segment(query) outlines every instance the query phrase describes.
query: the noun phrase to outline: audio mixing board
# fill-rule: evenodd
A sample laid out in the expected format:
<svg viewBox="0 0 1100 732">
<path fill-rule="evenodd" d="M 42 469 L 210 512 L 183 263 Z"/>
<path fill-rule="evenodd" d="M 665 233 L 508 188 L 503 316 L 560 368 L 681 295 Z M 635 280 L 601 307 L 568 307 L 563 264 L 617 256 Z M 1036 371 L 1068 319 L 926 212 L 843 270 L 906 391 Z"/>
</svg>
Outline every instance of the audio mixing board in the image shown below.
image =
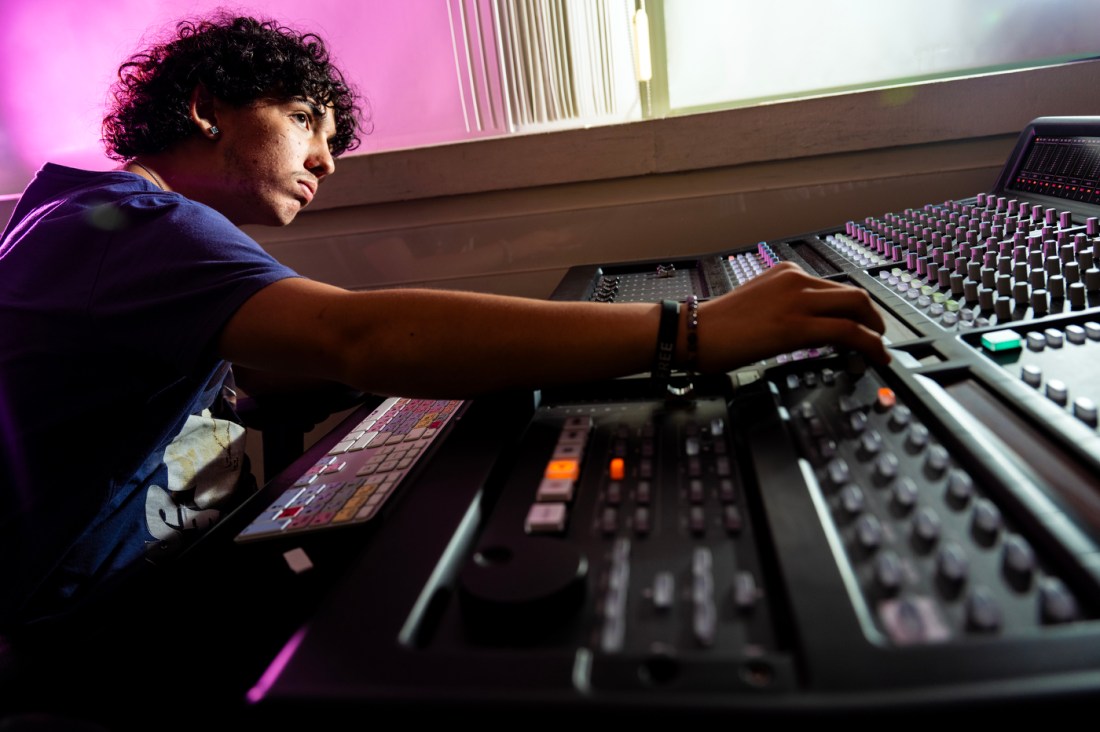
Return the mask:
<svg viewBox="0 0 1100 732">
<path fill-rule="evenodd" d="M 487 438 L 475 405 L 388 513 L 358 561 L 255 691 L 260 713 L 306 719 L 326 702 L 398 709 L 498 709 L 526 719 L 618 717 L 683 719 L 812 714 L 973 714 L 980 719 L 1009 718 L 1076 702 L 1084 708 L 1100 698 L 1100 253 L 1100 118 L 1042 118 L 1027 126 L 995 186 L 970 198 L 930 203 L 776 241 L 740 246 L 704 257 L 575 267 L 553 297 L 615 304 L 727 293 L 782 260 L 867 291 L 885 318 L 893 362 L 880 368 L 825 346 L 775 357 L 721 377 L 696 378 L 689 394 L 654 395 L 646 379 L 629 379 L 549 392 Z M 496 451 L 471 482 L 453 479 L 481 443 Z M 347 442 L 339 428 L 317 450 Z"/>
</svg>

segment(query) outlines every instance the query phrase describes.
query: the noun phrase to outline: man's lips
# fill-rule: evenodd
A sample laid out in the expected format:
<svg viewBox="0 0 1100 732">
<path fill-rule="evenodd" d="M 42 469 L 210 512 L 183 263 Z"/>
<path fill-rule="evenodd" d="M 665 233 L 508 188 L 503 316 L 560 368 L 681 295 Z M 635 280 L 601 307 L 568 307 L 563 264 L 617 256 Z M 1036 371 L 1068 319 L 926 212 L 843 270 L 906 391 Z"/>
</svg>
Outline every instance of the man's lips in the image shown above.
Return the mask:
<svg viewBox="0 0 1100 732">
<path fill-rule="evenodd" d="M 308 205 L 312 200 L 315 194 L 315 187 L 306 181 L 299 181 L 298 184 L 300 189 L 303 193 L 306 202 L 302 205 Z"/>
</svg>

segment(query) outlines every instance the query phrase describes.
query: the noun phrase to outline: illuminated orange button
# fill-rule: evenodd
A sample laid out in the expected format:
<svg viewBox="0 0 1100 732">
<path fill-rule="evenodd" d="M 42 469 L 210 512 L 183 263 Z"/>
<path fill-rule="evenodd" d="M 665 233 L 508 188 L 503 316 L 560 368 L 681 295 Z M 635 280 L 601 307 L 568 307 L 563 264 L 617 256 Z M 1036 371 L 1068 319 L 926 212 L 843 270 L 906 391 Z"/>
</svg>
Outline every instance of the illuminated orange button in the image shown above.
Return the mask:
<svg viewBox="0 0 1100 732">
<path fill-rule="evenodd" d="M 892 389 L 887 387 L 883 387 L 878 390 L 878 402 L 881 407 L 886 408 L 890 408 L 894 406 L 896 402 L 896 396 Z"/>
<path fill-rule="evenodd" d="M 625 470 L 625 464 L 623 458 L 614 458 L 610 461 L 609 470 L 609 475 L 612 480 L 621 480 L 624 478 Z"/>
<path fill-rule="evenodd" d="M 559 479 L 576 480 L 579 476 L 579 464 L 577 460 L 571 459 L 551 460 L 547 465 L 545 475 L 546 479 Z"/>
</svg>

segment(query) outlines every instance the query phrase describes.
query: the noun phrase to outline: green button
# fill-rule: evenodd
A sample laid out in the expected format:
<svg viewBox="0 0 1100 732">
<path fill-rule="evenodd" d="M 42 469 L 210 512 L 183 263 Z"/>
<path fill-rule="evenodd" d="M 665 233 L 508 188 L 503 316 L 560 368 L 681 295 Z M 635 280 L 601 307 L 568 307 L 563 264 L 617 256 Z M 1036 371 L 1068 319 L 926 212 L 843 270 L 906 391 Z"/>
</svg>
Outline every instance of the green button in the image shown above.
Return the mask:
<svg viewBox="0 0 1100 732">
<path fill-rule="evenodd" d="M 1021 348 L 1021 335 L 1013 330 L 1004 330 L 1002 331 L 991 332 L 982 336 L 981 340 L 983 347 L 990 351 L 995 352 L 1017 349 Z"/>
<path fill-rule="evenodd" d="M 960 308 L 959 302 L 949 299 L 944 303 L 947 311 L 952 312 L 957 312 Z"/>
<path fill-rule="evenodd" d="M 944 303 L 947 299 L 945 294 L 941 292 L 935 292 L 932 296 L 932 301 L 935 303 Z"/>
<path fill-rule="evenodd" d="M 926 296 L 930 295 L 934 292 L 934 288 L 929 285 L 925 285 L 921 287 L 921 293 Z"/>
</svg>

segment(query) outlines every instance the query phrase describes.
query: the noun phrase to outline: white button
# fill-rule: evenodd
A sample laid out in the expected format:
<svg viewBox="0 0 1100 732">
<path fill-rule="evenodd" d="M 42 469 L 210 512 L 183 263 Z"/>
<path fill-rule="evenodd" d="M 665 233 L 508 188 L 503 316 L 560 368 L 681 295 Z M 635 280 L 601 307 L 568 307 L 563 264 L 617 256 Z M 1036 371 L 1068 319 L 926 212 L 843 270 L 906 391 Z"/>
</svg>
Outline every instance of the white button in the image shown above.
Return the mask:
<svg viewBox="0 0 1100 732">
<path fill-rule="evenodd" d="M 565 503 L 534 503 L 528 511 L 525 523 L 525 530 L 529 533 L 544 533 L 559 532 L 564 530 L 567 514 L 567 509 Z"/>
<path fill-rule="evenodd" d="M 1093 427 L 1097 427 L 1098 417 L 1097 406 L 1095 402 L 1087 397 L 1078 397 L 1074 402 L 1073 408 L 1074 414 L 1077 418 Z"/>
<path fill-rule="evenodd" d="M 1042 382 L 1042 370 L 1039 366 L 1032 364 L 1026 364 L 1021 369 L 1021 377 L 1024 382 L 1033 387 L 1038 388 Z"/>
<path fill-rule="evenodd" d="M 1067 403 L 1068 397 L 1068 392 L 1066 384 L 1062 381 L 1057 379 L 1052 379 L 1047 382 L 1046 389 L 1046 396 L 1056 403 L 1063 406 Z"/>
</svg>

